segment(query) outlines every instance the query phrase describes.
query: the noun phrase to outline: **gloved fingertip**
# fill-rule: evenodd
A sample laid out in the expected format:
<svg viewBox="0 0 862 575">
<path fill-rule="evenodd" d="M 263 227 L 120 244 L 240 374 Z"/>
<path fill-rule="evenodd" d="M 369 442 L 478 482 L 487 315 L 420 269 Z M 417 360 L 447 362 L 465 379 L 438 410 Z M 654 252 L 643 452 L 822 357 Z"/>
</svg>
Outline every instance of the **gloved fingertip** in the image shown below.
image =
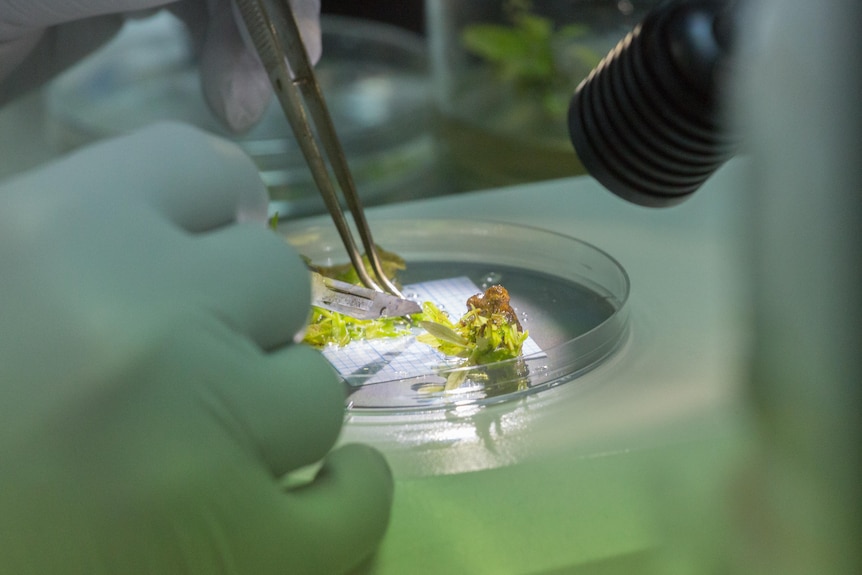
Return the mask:
<svg viewBox="0 0 862 575">
<path fill-rule="evenodd" d="M 224 124 L 228 129 L 235 133 L 242 133 L 253 127 L 264 115 L 272 97 L 272 90 L 268 80 L 252 55 L 241 56 L 228 69 L 221 63 L 202 65 L 201 81 L 205 98 L 212 111 Z"/>
<path fill-rule="evenodd" d="M 361 532 L 362 536 L 352 542 L 356 547 L 352 555 L 359 557 L 363 551 L 370 551 L 383 537 L 389 525 L 394 497 L 394 481 L 392 471 L 383 453 L 371 446 L 355 443 L 349 443 L 336 448 L 327 455 L 315 478 L 314 484 L 319 490 L 318 495 L 325 493 L 339 502 L 341 526 L 348 532 Z M 349 534 L 345 533 L 338 539 L 346 542 Z"/>
<path fill-rule="evenodd" d="M 215 12 L 204 43 L 200 63 L 201 81 L 205 99 L 216 116 L 234 133 L 242 133 L 255 125 L 266 112 L 272 97 L 272 89 L 267 75 L 254 52 L 248 49 L 233 18 L 231 11 Z"/>
<path fill-rule="evenodd" d="M 312 65 L 318 62 L 322 53 L 322 44 L 320 20 L 320 0 L 290 0 L 290 4 L 300 32 L 307 53 Z"/>
<path fill-rule="evenodd" d="M 374 539 L 381 537 L 387 526 L 394 495 L 394 478 L 392 470 L 383 453 L 371 446 L 358 443 L 346 443 L 331 451 L 326 457 L 315 478 L 315 484 L 319 487 L 328 487 L 336 490 L 341 498 L 346 515 L 345 520 L 352 514 L 353 520 L 363 524 L 365 530 L 378 530 L 377 536 L 367 532 Z"/>
<path fill-rule="evenodd" d="M 308 57 L 313 66 L 320 60 L 322 53 L 322 35 L 319 20 L 309 20 L 311 21 L 300 22 L 301 29 L 301 33 Z"/>
<path fill-rule="evenodd" d="M 382 490 L 391 494 L 394 481 L 392 471 L 384 455 L 377 449 L 368 445 L 359 443 L 347 443 L 330 452 L 324 465 L 318 474 L 324 474 L 335 469 L 339 471 L 343 468 L 352 469 L 356 467 L 361 467 L 370 476 L 369 481 L 383 488 Z"/>
</svg>

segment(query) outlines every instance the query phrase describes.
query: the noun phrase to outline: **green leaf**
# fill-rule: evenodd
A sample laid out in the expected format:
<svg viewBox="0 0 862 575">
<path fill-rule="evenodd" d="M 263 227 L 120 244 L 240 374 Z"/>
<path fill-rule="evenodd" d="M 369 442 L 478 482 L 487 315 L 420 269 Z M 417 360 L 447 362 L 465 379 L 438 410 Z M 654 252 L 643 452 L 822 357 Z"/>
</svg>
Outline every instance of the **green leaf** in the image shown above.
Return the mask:
<svg viewBox="0 0 862 575">
<path fill-rule="evenodd" d="M 462 385 L 466 378 L 467 372 L 463 370 L 457 370 L 448 374 L 446 384 L 445 382 L 444 391 L 451 391 L 458 388 Z"/>
<path fill-rule="evenodd" d="M 431 321 L 419 321 L 420 326 L 433 336 L 439 340 L 457 345 L 466 347 L 470 342 L 455 331 L 445 325 Z"/>
<path fill-rule="evenodd" d="M 462 34 L 462 41 L 467 49 L 480 56 L 497 63 L 504 63 L 510 60 L 524 57 L 529 51 L 527 41 L 516 29 L 504 26 L 489 24 L 478 24 L 465 29 Z"/>
<path fill-rule="evenodd" d="M 410 324 L 404 318 L 383 318 L 372 320 L 362 320 L 318 307 L 312 307 L 311 318 L 307 326 L 303 341 L 308 344 L 319 348 L 329 345 L 344 346 L 352 341 L 370 339 L 397 337 L 411 334 Z"/>
<path fill-rule="evenodd" d="M 558 37 L 566 39 L 573 39 L 585 36 L 589 33 L 589 27 L 582 24 L 569 24 L 558 29 L 556 33 Z"/>
<path fill-rule="evenodd" d="M 277 231 L 278 226 L 279 222 L 279 213 L 276 211 L 269 219 L 268 224 L 269 228 L 273 230 L 273 231 Z"/>
<path fill-rule="evenodd" d="M 523 31 L 525 39 L 530 41 L 533 45 L 539 45 L 548 43 L 553 33 L 553 23 L 549 19 L 533 15 L 526 14 L 519 17 L 516 22 L 519 29 Z"/>
</svg>

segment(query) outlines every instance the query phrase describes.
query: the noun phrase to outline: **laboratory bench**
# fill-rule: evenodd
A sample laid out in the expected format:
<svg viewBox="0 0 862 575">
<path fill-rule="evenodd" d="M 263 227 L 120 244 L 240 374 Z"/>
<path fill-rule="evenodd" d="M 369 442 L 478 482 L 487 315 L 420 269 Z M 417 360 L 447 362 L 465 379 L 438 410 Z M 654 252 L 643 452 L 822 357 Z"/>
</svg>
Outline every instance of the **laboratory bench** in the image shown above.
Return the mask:
<svg viewBox="0 0 862 575">
<path fill-rule="evenodd" d="M 391 526 L 377 554 L 358 571 L 373 574 L 444 573 L 549 575 L 665 572 L 666 561 L 681 565 L 689 548 L 700 557 L 720 524 L 729 473 L 746 448 L 746 419 L 740 397 L 745 375 L 749 333 L 746 305 L 745 263 L 740 244 L 746 185 L 746 163 L 735 159 L 688 201 L 671 209 L 648 209 L 624 203 L 586 176 L 421 199 L 369 209 L 372 226 L 404 218 L 479 218 L 541 228 L 581 239 L 609 253 L 630 276 L 629 323 L 625 342 L 602 364 L 570 382 L 492 406 L 400 414 L 348 413 L 341 442 L 367 442 L 385 452 L 396 478 Z M 40 97 L 32 96 L 0 110 L 0 178 L 46 161 L 53 155 L 44 139 L 44 116 Z"/>
<path fill-rule="evenodd" d="M 602 364 L 568 383 L 503 404 L 406 415 L 349 414 L 342 441 L 370 442 L 387 454 L 397 480 L 392 526 L 375 561 L 366 568 L 368 573 L 485 573 L 489 574 L 666 573 L 668 563 L 703 558 L 719 532 L 730 475 L 744 453 L 748 431 L 742 401 L 749 336 L 741 211 L 745 207 L 746 163 L 732 161 L 687 202 L 667 210 L 637 207 L 617 198 L 586 176 L 452 195 L 371 209 L 372 226 L 384 226 L 388 218 L 478 218 L 536 227 L 581 239 L 611 254 L 630 275 L 629 332 L 623 345 Z"/>
</svg>

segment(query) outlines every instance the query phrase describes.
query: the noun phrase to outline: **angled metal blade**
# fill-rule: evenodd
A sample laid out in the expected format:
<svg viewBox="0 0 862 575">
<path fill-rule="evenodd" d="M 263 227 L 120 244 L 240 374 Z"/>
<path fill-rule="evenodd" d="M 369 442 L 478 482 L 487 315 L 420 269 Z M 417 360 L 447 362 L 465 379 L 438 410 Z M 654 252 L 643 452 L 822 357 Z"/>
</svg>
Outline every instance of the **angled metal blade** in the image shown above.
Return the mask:
<svg viewBox="0 0 862 575">
<path fill-rule="evenodd" d="M 421 306 L 416 302 L 400 298 L 386 293 L 325 277 L 318 273 L 312 271 L 312 305 L 347 315 L 359 319 L 374 319 L 403 316 L 421 312 Z"/>
</svg>

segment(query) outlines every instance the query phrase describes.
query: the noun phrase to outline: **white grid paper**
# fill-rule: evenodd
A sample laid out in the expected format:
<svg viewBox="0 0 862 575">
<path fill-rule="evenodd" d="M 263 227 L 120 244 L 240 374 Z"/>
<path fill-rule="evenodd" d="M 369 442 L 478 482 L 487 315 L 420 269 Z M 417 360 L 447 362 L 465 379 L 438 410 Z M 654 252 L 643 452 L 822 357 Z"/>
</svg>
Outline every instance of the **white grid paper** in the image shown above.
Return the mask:
<svg viewBox="0 0 862 575">
<path fill-rule="evenodd" d="M 448 358 L 430 346 L 416 341 L 415 334 L 394 338 L 383 338 L 352 342 L 342 347 L 328 346 L 323 349 L 324 355 L 348 384 L 355 386 L 420 376 L 432 373 L 442 365 L 452 364 L 452 358 Z M 467 277 L 448 278 L 404 286 L 403 290 L 406 296 L 418 302 L 431 301 L 456 321 L 467 311 L 466 302 L 468 298 L 482 291 Z M 523 346 L 523 355 L 540 354 L 541 350 L 529 336 Z"/>
</svg>

